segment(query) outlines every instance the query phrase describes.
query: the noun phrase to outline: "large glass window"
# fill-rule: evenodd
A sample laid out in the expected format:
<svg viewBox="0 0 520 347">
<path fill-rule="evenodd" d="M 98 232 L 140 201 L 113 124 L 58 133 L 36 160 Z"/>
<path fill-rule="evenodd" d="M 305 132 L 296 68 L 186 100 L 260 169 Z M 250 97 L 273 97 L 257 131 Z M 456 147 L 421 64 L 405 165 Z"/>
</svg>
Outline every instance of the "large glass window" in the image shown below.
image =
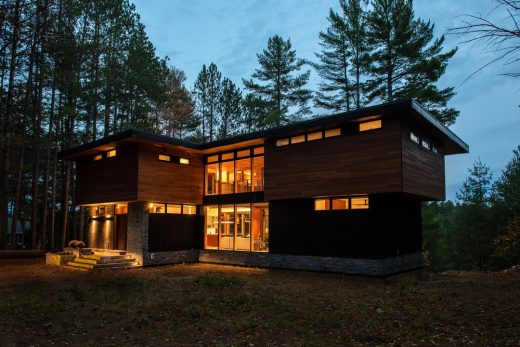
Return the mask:
<svg viewBox="0 0 520 347">
<path fill-rule="evenodd" d="M 213 249 L 243 251 L 268 252 L 269 247 L 268 204 L 264 203 L 251 204 L 247 203 L 246 204 L 211 206 L 204 207 L 205 215 L 205 249 Z"/>
<path fill-rule="evenodd" d="M 237 217 L 236 224 L 236 250 L 241 251 L 250 251 L 251 247 L 251 209 L 250 204 L 245 204 L 241 205 L 236 205 L 236 213 Z"/>
<path fill-rule="evenodd" d="M 219 182 L 219 163 L 212 163 L 214 164 L 210 164 L 206 165 L 206 180 L 205 184 L 206 190 L 206 195 L 214 195 L 219 193 L 219 188 L 218 190 Z"/>
<path fill-rule="evenodd" d="M 264 189 L 264 159 L 263 155 L 258 157 L 253 157 L 253 170 L 252 177 L 253 191 L 263 191 Z"/>
<path fill-rule="evenodd" d="M 211 195 L 222 194 L 245 193 L 256 191 L 263 191 L 264 187 L 264 156 L 262 155 L 264 151 L 264 147 L 258 147 L 251 149 L 244 149 L 233 152 L 229 152 L 210 156 L 206 158 L 205 173 L 205 195 Z M 211 162 L 216 160 L 221 162 Z"/>
<path fill-rule="evenodd" d="M 251 157 L 246 159 L 236 160 L 236 193 L 252 192 L 251 167 Z"/>
<path fill-rule="evenodd" d="M 205 206 L 205 249 L 218 249 L 218 233 L 219 217 L 218 206 Z"/>
<path fill-rule="evenodd" d="M 221 163 L 221 187 L 220 194 L 232 194 L 234 191 L 234 161 L 227 161 Z"/>
<path fill-rule="evenodd" d="M 269 217 L 269 211 L 267 203 L 263 203 L 259 204 L 253 204 L 252 213 L 252 251 L 259 252 L 268 252 L 269 248 L 269 225 L 268 221 Z"/>
<path fill-rule="evenodd" d="M 220 236 L 219 249 L 228 250 L 233 250 L 234 248 L 235 221 L 234 205 L 225 205 L 220 207 L 219 230 Z"/>
</svg>

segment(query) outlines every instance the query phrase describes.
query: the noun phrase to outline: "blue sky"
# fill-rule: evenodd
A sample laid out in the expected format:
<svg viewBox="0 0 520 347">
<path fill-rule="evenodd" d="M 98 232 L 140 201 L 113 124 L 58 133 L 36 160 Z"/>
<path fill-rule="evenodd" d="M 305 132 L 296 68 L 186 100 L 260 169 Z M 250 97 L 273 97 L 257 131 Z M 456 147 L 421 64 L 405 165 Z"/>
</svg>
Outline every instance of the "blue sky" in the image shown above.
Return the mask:
<svg viewBox="0 0 520 347">
<path fill-rule="evenodd" d="M 290 39 L 299 57 L 315 60 L 314 52 L 319 52 L 318 33 L 327 27 L 328 8 L 338 9 L 338 0 L 188 0 L 133 0 L 159 57 L 168 56 L 171 64 L 185 71 L 188 78 L 187 85 L 190 89 L 203 64 L 215 63 L 223 74 L 242 87 L 241 78 L 250 76 L 257 65 L 256 54 L 264 49 L 269 37 L 277 34 Z M 459 50 L 448 66 L 447 72 L 440 82 L 440 87 L 455 86 L 457 94 L 450 104 L 461 111 L 461 115 L 451 129 L 470 145 L 470 153 L 465 155 L 447 156 L 446 161 L 446 190 L 448 199 L 455 199 L 455 195 L 473 162 L 479 158 L 492 168 L 495 179 L 512 156 L 512 151 L 520 142 L 520 86 L 517 80 L 499 75 L 509 71 L 510 67 L 499 65 L 492 66 L 479 73 L 467 82 L 463 83 L 468 76 L 493 57 L 480 46 L 460 45 L 461 38 L 447 36 L 444 48 L 449 49 L 458 46 Z M 488 15 L 495 5 L 493 0 L 416 0 L 414 4 L 416 16 L 431 20 L 435 25 L 436 35 L 444 34 L 448 28 L 460 22 L 460 15 L 467 13 Z M 310 87 L 315 89 L 318 79 L 316 73 L 312 71 Z M 494 11 L 492 15 L 499 20 L 503 19 Z M 324 113 L 320 109 L 315 113 Z"/>
</svg>

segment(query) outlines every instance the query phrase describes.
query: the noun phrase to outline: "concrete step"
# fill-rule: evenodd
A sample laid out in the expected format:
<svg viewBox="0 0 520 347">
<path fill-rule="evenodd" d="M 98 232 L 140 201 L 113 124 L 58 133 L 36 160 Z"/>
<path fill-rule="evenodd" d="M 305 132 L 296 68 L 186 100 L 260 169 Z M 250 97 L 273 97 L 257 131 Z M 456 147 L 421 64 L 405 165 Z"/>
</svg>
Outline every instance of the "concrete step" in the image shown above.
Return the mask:
<svg viewBox="0 0 520 347">
<path fill-rule="evenodd" d="M 128 261 L 129 260 L 133 260 L 133 257 L 128 255 L 103 255 L 96 254 L 92 255 L 84 255 L 82 259 L 86 259 L 100 261 L 113 261 L 124 260 Z"/>
<path fill-rule="evenodd" d="M 87 270 L 91 270 L 94 269 L 95 264 L 88 264 L 72 261 L 73 262 L 68 262 L 67 265 L 71 267 L 87 269 Z"/>
<path fill-rule="evenodd" d="M 74 262 L 81 263 L 90 264 L 94 265 L 97 264 L 97 260 L 82 258 L 75 257 Z"/>
<path fill-rule="evenodd" d="M 134 268 L 139 267 L 137 263 L 135 262 L 126 262 L 124 263 L 110 263 L 98 264 L 94 265 L 94 270 L 114 269 L 130 268 Z"/>
<path fill-rule="evenodd" d="M 73 266 L 67 265 L 62 266 L 67 269 L 78 271 L 83 271 L 87 272 L 92 270 L 90 269 L 88 269 L 80 267 Z"/>
</svg>

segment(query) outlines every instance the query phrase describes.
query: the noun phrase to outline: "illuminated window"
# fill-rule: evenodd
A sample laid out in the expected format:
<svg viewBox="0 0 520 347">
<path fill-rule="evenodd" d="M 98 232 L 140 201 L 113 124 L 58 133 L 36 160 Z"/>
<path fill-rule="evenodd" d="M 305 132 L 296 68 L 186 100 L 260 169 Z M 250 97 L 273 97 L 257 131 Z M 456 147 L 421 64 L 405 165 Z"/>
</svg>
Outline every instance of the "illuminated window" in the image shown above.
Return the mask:
<svg viewBox="0 0 520 347">
<path fill-rule="evenodd" d="M 247 150 L 238 151 L 237 153 L 237 158 L 247 157 L 250 156 L 250 150 L 249 149 Z"/>
<path fill-rule="evenodd" d="M 262 252 L 268 252 L 269 248 L 269 211 L 267 203 L 262 203 L 250 204 L 244 204 L 213 206 L 205 206 L 204 209 L 205 228 L 204 233 L 204 249 L 210 249 Z M 187 204 L 182 207 L 186 208 Z"/>
<path fill-rule="evenodd" d="M 217 162 L 219 159 L 218 155 L 215 155 L 207 157 L 207 161 L 208 163 Z"/>
<path fill-rule="evenodd" d="M 158 157 L 159 160 L 162 161 L 170 162 L 171 161 L 171 157 L 169 155 L 159 154 Z"/>
<path fill-rule="evenodd" d="M 305 135 L 298 135 L 300 136 L 295 136 L 291 137 L 291 144 L 295 144 L 305 142 Z"/>
<path fill-rule="evenodd" d="M 169 214 L 181 214 L 182 212 L 182 208 L 180 204 L 167 204 L 166 207 L 166 213 Z"/>
<path fill-rule="evenodd" d="M 220 190 L 220 194 L 230 194 L 234 193 L 234 183 L 235 179 L 234 170 L 234 161 L 227 161 L 221 163 L 220 182 L 221 187 Z"/>
<path fill-rule="evenodd" d="M 95 161 L 101 160 L 102 158 L 102 154 L 98 154 L 94 156 L 93 159 Z"/>
<path fill-rule="evenodd" d="M 219 193 L 219 183 L 220 179 L 219 168 L 219 163 L 212 163 L 214 164 L 210 164 L 206 165 L 205 180 L 205 185 L 206 195 L 214 195 Z"/>
<path fill-rule="evenodd" d="M 107 152 L 107 158 L 115 157 L 116 155 L 116 150 L 114 149 L 115 150 L 111 150 Z"/>
<path fill-rule="evenodd" d="M 251 204 L 244 204 L 242 205 L 236 205 L 236 231 L 235 246 L 235 250 L 242 251 L 251 251 Z"/>
<path fill-rule="evenodd" d="M 196 206 L 194 205 L 183 205 L 183 214 L 186 215 L 195 215 L 196 213 Z"/>
<path fill-rule="evenodd" d="M 116 214 L 127 214 L 128 212 L 128 208 L 127 204 L 116 204 Z"/>
<path fill-rule="evenodd" d="M 230 153 L 225 153 L 221 155 L 221 160 L 230 160 L 234 158 L 234 153 L 232 152 Z"/>
<path fill-rule="evenodd" d="M 99 210 L 98 206 L 92 206 L 94 207 L 90 207 L 89 212 L 90 216 L 95 217 L 97 216 L 99 212 L 98 210 Z"/>
<path fill-rule="evenodd" d="M 149 213 L 165 213 L 165 204 L 151 203 L 149 205 Z"/>
<path fill-rule="evenodd" d="M 234 250 L 235 228 L 235 218 L 234 205 L 225 205 L 220 207 L 219 228 L 220 239 L 219 240 L 219 249 L 230 250 Z"/>
<path fill-rule="evenodd" d="M 330 199 L 326 198 L 327 199 L 315 199 L 314 209 L 318 211 L 325 210 L 330 210 Z"/>
<path fill-rule="evenodd" d="M 430 144 L 427 140 L 423 139 L 422 139 L 421 143 L 424 148 L 426 149 L 430 149 Z"/>
<path fill-rule="evenodd" d="M 263 191 L 264 189 L 264 156 L 259 156 L 257 157 L 253 157 L 252 183 L 253 187 L 253 191 Z"/>
<path fill-rule="evenodd" d="M 307 141 L 311 141 L 318 140 L 323 138 L 323 133 L 321 132 L 314 132 L 316 133 L 311 133 L 307 134 Z"/>
<path fill-rule="evenodd" d="M 351 200 L 351 209 L 368 209 L 369 207 L 369 200 L 368 196 L 361 196 L 357 197 L 352 197 Z"/>
<path fill-rule="evenodd" d="M 411 132 L 410 135 L 410 139 L 415 142 L 418 143 L 419 143 L 419 138 L 415 133 Z"/>
<path fill-rule="evenodd" d="M 254 148 L 253 153 L 254 151 L 254 155 L 256 155 L 263 154 L 264 152 L 264 147 L 256 147 L 258 148 Z"/>
<path fill-rule="evenodd" d="M 372 130 L 376 129 L 380 129 L 382 126 L 382 121 L 380 120 L 375 120 L 373 121 L 361 123 L 359 125 L 359 130 L 360 132 Z"/>
<path fill-rule="evenodd" d="M 251 157 L 246 159 L 241 159 L 236 161 L 236 188 L 235 192 L 238 193 L 251 192 L 252 190 L 251 162 Z"/>
<path fill-rule="evenodd" d="M 205 249 L 218 249 L 219 243 L 218 237 L 219 219 L 219 212 L 218 206 L 207 206 L 204 208 L 205 226 Z"/>
<path fill-rule="evenodd" d="M 289 145 L 289 139 L 287 138 L 283 139 L 278 139 L 276 142 L 276 146 L 284 146 Z"/>
<path fill-rule="evenodd" d="M 179 160 L 179 163 L 185 165 L 190 165 L 191 160 L 188 158 L 182 158 L 182 156 Z"/>
<path fill-rule="evenodd" d="M 431 148 L 432 152 L 436 153 L 437 154 L 439 152 L 437 147 L 436 147 L 432 145 Z"/>
<path fill-rule="evenodd" d="M 347 198 L 333 198 L 332 201 L 332 210 L 345 210 L 349 209 L 349 199 Z"/>
<path fill-rule="evenodd" d="M 337 129 L 330 129 L 325 131 L 325 138 L 328 138 L 337 136 L 341 135 L 341 129 L 339 128 L 335 128 Z"/>
</svg>

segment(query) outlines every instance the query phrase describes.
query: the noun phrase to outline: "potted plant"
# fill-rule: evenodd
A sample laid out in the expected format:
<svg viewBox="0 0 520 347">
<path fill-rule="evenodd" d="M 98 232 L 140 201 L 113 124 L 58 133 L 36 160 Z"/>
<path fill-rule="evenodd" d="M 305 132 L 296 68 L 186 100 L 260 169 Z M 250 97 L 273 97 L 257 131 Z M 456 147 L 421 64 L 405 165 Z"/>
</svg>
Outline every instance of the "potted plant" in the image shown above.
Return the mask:
<svg viewBox="0 0 520 347">
<path fill-rule="evenodd" d="M 78 250 L 78 258 L 82 258 L 82 252 L 81 250 L 85 247 L 85 243 L 83 241 L 77 240 L 71 240 L 68 244 L 68 246 L 74 248 Z"/>
</svg>

